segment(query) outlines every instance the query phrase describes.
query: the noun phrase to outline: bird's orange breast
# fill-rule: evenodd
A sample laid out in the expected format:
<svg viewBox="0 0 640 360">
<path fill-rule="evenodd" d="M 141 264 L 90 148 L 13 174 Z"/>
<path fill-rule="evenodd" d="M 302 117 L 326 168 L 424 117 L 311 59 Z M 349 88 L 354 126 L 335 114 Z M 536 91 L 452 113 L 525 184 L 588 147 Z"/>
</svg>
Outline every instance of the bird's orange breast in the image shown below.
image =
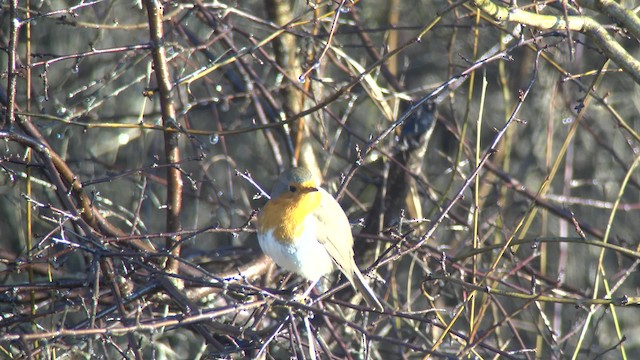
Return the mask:
<svg viewBox="0 0 640 360">
<path fill-rule="evenodd" d="M 273 229 L 273 236 L 284 243 L 291 243 L 301 236 L 305 219 L 315 211 L 320 206 L 321 196 L 320 192 L 315 191 L 301 194 L 292 194 L 286 193 L 277 198 L 272 199 L 267 203 L 258 216 L 258 222 L 257 227 L 259 232 L 265 233 Z"/>
</svg>

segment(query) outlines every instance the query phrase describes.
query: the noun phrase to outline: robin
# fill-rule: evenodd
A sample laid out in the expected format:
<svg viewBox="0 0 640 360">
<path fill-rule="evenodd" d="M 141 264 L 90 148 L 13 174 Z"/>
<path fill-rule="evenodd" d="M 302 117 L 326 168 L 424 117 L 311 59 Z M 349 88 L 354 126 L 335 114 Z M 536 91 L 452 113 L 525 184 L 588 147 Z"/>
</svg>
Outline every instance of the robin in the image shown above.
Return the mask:
<svg viewBox="0 0 640 360">
<path fill-rule="evenodd" d="M 272 191 L 271 198 L 258 215 L 257 228 L 258 240 L 263 251 L 273 259 L 275 263 L 287 270 L 298 274 L 311 281 L 312 285 L 305 293 L 305 297 L 322 276 L 329 274 L 337 267 L 363 296 L 369 305 L 379 311 L 385 310 L 354 262 L 353 241 L 350 224 L 344 211 L 335 199 L 327 192 L 316 185 L 309 170 L 301 167 L 292 169 L 281 174 Z"/>
</svg>

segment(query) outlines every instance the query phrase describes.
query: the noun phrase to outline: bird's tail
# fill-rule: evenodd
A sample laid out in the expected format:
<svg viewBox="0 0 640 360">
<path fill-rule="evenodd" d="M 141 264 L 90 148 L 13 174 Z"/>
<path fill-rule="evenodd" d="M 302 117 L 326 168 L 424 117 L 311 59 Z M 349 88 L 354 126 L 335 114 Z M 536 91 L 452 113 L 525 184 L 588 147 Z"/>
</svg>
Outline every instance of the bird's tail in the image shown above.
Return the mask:
<svg viewBox="0 0 640 360">
<path fill-rule="evenodd" d="M 360 292 L 369 306 L 380 312 L 384 311 L 384 308 L 379 300 L 369 285 L 363 275 L 354 264 L 353 268 L 354 268 L 352 281 L 351 282 L 354 287 Z"/>
</svg>

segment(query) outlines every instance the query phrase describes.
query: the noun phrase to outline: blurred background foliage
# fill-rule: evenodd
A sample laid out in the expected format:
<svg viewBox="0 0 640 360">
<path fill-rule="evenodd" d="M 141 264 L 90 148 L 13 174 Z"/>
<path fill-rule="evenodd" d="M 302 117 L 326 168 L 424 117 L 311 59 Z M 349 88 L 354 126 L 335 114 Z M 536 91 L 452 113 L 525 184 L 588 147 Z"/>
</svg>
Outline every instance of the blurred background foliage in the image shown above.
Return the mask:
<svg viewBox="0 0 640 360">
<path fill-rule="evenodd" d="M 638 298 L 639 158 L 638 73 L 633 73 L 638 44 L 637 2 L 613 4 L 604 1 L 493 3 L 505 9 L 516 6 L 529 16 L 523 22 L 491 18 L 483 2 L 411 1 L 142 1 L 21 1 L 0 2 L 3 126 L 0 168 L 0 351 L 6 358 L 111 357 L 142 358 L 442 358 L 637 358 L 640 354 Z M 340 201 L 354 225 L 356 259 L 363 269 L 375 265 L 375 288 L 388 307 L 384 314 L 368 312 L 342 279 L 329 279 L 326 289 L 343 288 L 308 307 L 287 301 L 299 279 L 274 268 L 258 249 L 252 221 L 278 173 L 294 165 L 306 165 Z M 585 18 L 600 24 L 612 42 L 600 43 L 588 27 L 572 26 Z M 162 6 L 160 42 L 153 40 L 153 6 Z M 626 58 L 611 58 L 606 44 L 619 46 Z M 538 15 L 551 15 L 558 25 L 549 28 Z M 158 84 L 170 82 L 170 93 Z"/>
</svg>

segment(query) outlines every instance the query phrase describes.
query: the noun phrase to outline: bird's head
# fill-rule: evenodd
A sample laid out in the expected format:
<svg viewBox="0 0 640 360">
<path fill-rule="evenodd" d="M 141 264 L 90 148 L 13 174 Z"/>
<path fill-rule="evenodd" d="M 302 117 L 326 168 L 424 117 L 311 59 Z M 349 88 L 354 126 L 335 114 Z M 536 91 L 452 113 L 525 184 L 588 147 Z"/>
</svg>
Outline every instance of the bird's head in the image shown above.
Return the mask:
<svg viewBox="0 0 640 360">
<path fill-rule="evenodd" d="M 282 173 L 278 179 L 272 191 L 272 199 L 287 199 L 290 201 L 299 201 L 305 198 L 312 197 L 316 197 L 318 190 L 317 184 L 313 178 L 312 173 L 306 168 L 299 167 L 288 170 Z"/>
<path fill-rule="evenodd" d="M 258 217 L 258 230 L 262 232 L 274 229 L 276 238 L 285 241 L 292 241 L 299 236 L 303 230 L 302 224 L 306 218 L 320 207 L 322 199 L 322 194 L 312 176 L 311 172 L 305 168 L 294 168 L 281 174 L 274 187 L 271 194 L 271 198 L 260 213 Z"/>
</svg>

